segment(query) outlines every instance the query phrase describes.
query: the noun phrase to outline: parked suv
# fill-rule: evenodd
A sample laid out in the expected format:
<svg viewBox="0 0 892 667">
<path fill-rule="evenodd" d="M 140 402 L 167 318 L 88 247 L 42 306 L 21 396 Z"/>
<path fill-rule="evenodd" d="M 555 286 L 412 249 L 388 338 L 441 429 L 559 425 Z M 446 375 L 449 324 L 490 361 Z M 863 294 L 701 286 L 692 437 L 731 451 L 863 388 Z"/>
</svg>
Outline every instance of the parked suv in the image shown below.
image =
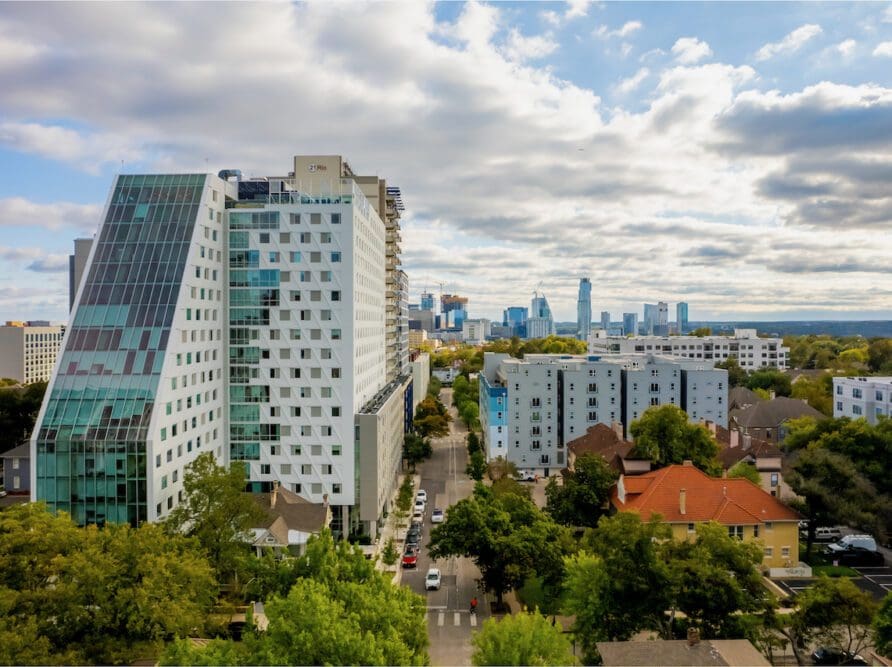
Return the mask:
<svg viewBox="0 0 892 667">
<path fill-rule="evenodd" d="M 882 553 L 858 547 L 850 547 L 841 551 L 831 552 L 830 556 L 832 560 L 842 566 L 857 567 L 882 567 L 885 563 L 884 557 Z"/>
<path fill-rule="evenodd" d="M 861 535 L 847 535 L 840 538 L 838 542 L 829 544 L 827 549 L 832 552 L 838 552 L 843 551 L 851 547 L 855 547 L 865 549 L 871 551 L 876 551 L 877 547 L 876 540 L 870 535 L 863 534 Z"/>
<path fill-rule="evenodd" d="M 842 536 L 841 529 L 838 527 L 816 527 L 815 538 L 817 542 L 830 542 L 839 540 Z"/>
</svg>

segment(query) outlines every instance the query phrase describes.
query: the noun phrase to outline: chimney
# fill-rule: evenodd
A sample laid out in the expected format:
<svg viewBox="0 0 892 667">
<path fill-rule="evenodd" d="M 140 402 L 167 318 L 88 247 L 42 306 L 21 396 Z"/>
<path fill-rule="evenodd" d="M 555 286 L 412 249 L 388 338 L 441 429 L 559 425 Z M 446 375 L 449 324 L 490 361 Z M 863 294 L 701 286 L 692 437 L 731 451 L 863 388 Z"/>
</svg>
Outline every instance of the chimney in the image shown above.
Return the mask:
<svg viewBox="0 0 892 667">
<path fill-rule="evenodd" d="M 689 627 L 687 631 L 687 641 L 688 645 L 692 647 L 700 643 L 700 639 L 699 630 L 693 627 Z"/>
<path fill-rule="evenodd" d="M 620 440 L 624 440 L 623 424 L 620 422 L 613 422 L 611 426 L 614 432 Z"/>
<path fill-rule="evenodd" d="M 723 486 L 723 496 L 727 496 L 727 486 Z"/>
<path fill-rule="evenodd" d="M 739 446 L 739 435 L 740 435 L 738 430 L 730 430 L 730 447 L 733 448 Z"/>
<path fill-rule="evenodd" d="M 743 448 L 744 450 L 748 450 L 751 448 L 752 444 L 752 436 L 746 433 L 743 437 Z"/>
<path fill-rule="evenodd" d="M 707 419 L 706 424 L 706 425 L 709 430 L 712 434 L 714 436 L 716 435 L 717 427 L 716 423 L 714 421 L 708 420 Z"/>
<path fill-rule="evenodd" d="M 278 487 L 279 483 L 277 480 L 273 482 L 272 490 L 270 496 L 270 506 L 273 510 L 276 505 Z"/>
<path fill-rule="evenodd" d="M 681 515 L 686 515 L 686 489 L 682 487 L 679 491 L 679 511 Z"/>
</svg>

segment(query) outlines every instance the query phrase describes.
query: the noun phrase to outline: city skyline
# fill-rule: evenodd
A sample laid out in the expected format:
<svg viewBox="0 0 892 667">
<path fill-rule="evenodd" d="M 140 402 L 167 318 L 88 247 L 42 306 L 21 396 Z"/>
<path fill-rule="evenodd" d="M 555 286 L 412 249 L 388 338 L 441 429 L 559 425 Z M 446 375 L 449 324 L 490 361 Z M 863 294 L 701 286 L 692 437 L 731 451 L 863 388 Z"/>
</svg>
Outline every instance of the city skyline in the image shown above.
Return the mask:
<svg viewBox="0 0 892 667">
<path fill-rule="evenodd" d="M 407 193 L 402 243 L 413 303 L 424 289 L 469 297 L 468 316 L 496 319 L 509 306 L 527 306 L 539 283 L 557 322 L 575 321 L 578 280 L 591 277 L 593 311 L 640 312 L 643 302 L 690 303 L 692 320 L 892 319 L 892 289 L 885 286 L 892 206 L 885 190 L 892 145 L 892 8 L 888 3 L 477 3 L 218 5 L 176 4 L 6 4 L 0 22 L 2 100 L 0 104 L 0 320 L 67 320 L 67 265 L 74 238 L 95 233 L 114 173 L 214 173 L 223 168 L 241 168 L 246 176 L 277 173 L 281 153 L 345 153 L 359 172 L 384 174 Z"/>
</svg>

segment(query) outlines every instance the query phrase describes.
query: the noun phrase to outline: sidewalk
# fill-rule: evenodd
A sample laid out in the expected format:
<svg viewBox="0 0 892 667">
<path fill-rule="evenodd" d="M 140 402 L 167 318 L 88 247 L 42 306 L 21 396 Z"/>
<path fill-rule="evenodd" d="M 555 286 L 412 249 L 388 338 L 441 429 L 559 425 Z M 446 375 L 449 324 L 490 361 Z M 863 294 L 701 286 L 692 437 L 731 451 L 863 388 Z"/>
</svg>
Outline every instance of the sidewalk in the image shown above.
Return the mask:
<svg viewBox="0 0 892 667">
<path fill-rule="evenodd" d="M 391 511 L 388 515 L 387 519 L 378 536 L 374 549 L 375 568 L 379 571 L 392 574 L 394 585 L 399 585 L 401 581 L 402 570 L 399 559 L 403 550 L 403 544 L 410 519 L 408 516 L 400 526 L 396 525 L 396 511 Z M 417 473 L 405 473 L 400 475 L 391 500 L 391 507 L 395 510 L 399 490 L 406 476 L 412 477 L 414 490 L 418 490 L 420 486 L 421 475 Z M 380 557 L 391 536 L 394 540 L 394 546 L 398 555 L 398 561 L 392 566 L 386 565 Z"/>
</svg>

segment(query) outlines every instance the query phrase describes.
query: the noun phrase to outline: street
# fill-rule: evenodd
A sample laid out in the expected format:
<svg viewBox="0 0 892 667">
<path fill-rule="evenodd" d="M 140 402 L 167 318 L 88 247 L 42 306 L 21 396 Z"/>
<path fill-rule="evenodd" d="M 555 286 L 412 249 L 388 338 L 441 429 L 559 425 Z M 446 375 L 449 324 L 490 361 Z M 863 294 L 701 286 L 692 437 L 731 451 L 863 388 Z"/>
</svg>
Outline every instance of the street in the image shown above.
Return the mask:
<svg viewBox="0 0 892 667">
<path fill-rule="evenodd" d="M 416 592 L 427 597 L 431 665 L 470 665 L 471 647 L 470 636 L 490 614 L 484 594 L 477 591 L 476 581 L 481 574 L 470 558 L 452 558 L 433 562 L 426 553 L 431 530 L 436 524 L 430 524 L 431 510 L 436 507 L 445 511 L 453 504 L 471 495 L 475 483 L 464 473 L 468 461 L 466 445 L 467 430 L 452 406 L 452 390 L 444 387 L 439 398 L 447 406 L 452 419 L 449 435 L 432 440 L 433 453 L 431 458 L 417 467 L 421 478 L 421 487 L 428 495 L 417 570 L 403 570 L 401 582 Z M 424 580 L 429 567 L 439 567 L 442 577 L 441 590 L 425 592 Z M 470 600 L 476 595 L 479 601 L 477 616 L 469 613 Z"/>
</svg>

